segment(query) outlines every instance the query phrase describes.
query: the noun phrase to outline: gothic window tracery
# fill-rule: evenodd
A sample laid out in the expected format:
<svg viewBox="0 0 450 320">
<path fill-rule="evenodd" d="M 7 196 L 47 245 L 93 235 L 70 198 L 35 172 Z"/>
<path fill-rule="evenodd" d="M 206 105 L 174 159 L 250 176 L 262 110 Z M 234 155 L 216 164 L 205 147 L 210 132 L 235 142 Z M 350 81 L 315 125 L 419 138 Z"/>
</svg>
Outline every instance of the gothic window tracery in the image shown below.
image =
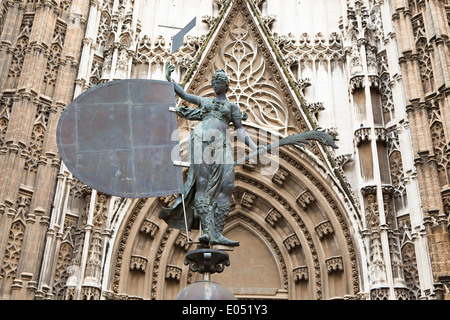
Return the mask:
<svg viewBox="0 0 450 320">
<path fill-rule="evenodd" d="M 387 53 L 385 50 L 377 54 L 378 75 L 380 80 L 380 86 L 379 90 L 381 99 L 381 103 L 384 116 L 384 123 L 386 124 L 393 120 L 395 116 L 395 110 L 393 101 L 392 88 L 391 80 L 389 72 L 389 68 L 387 58 Z"/>
<path fill-rule="evenodd" d="M 411 292 L 412 298 L 417 299 L 419 292 L 418 283 L 419 285 L 419 279 L 417 267 L 417 263 L 414 245 L 410 241 L 402 246 L 403 269 L 405 281 L 407 285 Z"/>
<path fill-rule="evenodd" d="M 434 90 L 434 75 L 432 66 L 431 57 L 433 54 L 432 49 L 429 45 L 427 41 L 424 22 L 423 19 L 422 14 L 418 14 L 418 15 L 412 18 L 411 20 L 415 42 L 416 42 L 417 60 L 419 67 L 423 90 L 424 93 L 428 93 Z"/>
<path fill-rule="evenodd" d="M 444 130 L 443 125 L 440 121 L 435 121 L 431 127 L 431 134 L 434 154 L 436 158 L 437 168 L 440 183 L 441 187 L 449 186 L 450 182 L 450 151 L 448 146 L 445 141 L 445 134 Z"/>
<path fill-rule="evenodd" d="M 244 20 L 238 20 L 235 26 L 232 27 L 230 34 L 232 41 L 223 51 L 225 66 L 225 71 L 229 74 L 232 85 L 229 95 L 231 99 L 235 100 L 241 106 L 241 110 L 245 110 L 249 115 L 252 120 L 261 125 L 271 127 L 276 130 L 284 129 L 286 126 L 287 116 L 287 112 L 279 96 L 279 89 L 273 86 L 269 81 L 271 74 L 269 70 L 267 70 L 264 62 L 258 54 L 258 50 L 252 40 L 249 31 L 245 26 Z"/>
<path fill-rule="evenodd" d="M 111 17 L 109 12 L 107 11 L 102 11 L 100 18 L 100 22 L 99 24 L 96 43 L 97 45 L 97 52 L 99 56 L 103 56 L 105 49 L 107 49 L 107 40 L 111 31 Z"/>
<path fill-rule="evenodd" d="M 43 80 L 43 92 L 49 97 L 53 96 L 56 84 L 59 69 L 60 69 L 61 60 L 61 56 L 62 50 L 64 46 L 66 27 L 65 25 L 59 24 L 57 23 L 50 48 L 49 52 L 47 52 L 47 64 Z"/>
<path fill-rule="evenodd" d="M 7 86 L 9 88 L 13 88 L 17 87 L 19 78 L 22 72 L 22 67 L 24 62 L 25 56 L 25 52 L 28 47 L 29 40 L 33 23 L 34 18 L 34 14 L 28 14 L 24 15 L 20 29 L 19 36 L 17 40 L 14 48 L 11 53 L 12 55 L 11 63 L 9 68 Z"/>
<path fill-rule="evenodd" d="M 42 155 L 42 149 L 46 133 L 50 108 L 49 104 L 41 103 L 37 109 L 37 113 L 33 127 L 31 135 L 30 143 L 26 155 L 25 170 L 25 174 L 23 180 L 24 184 L 34 188 L 36 176 L 41 155 Z"/>
<path fill-rule="evenodd" d="M 370 12 L 368 22 L 368 31 L 370 29 L 371 37 L 378 50 L 382 48 L 384 40 L 384 30 L 381 11 L 380 4 L 376 1 L 371 0 L 369 5 L 371 9 L 368 11 Z"/>
<path fill-rule="evenodd" d="M 55 300 L 62 300 L 64 296 L 64 292 L 65 286 L 69 277 L 68 269 L 69 269 L 72 259 L 73 249 L 73 245 L 68 241 L 63 241 L 60 246 L 60 249 L 57 260 L 57 266 L 55 271 L 54 280 L 53 290 L 52 291 L 55 296 Z"/>
<path fill-rule="evenodd" d="M 400 235 L 401 243 L 400 241 L 403 269 L 405 283 L 409 290 L 410 299 L 418 299 L 420 294 L 420 282 L 418 272 L 416 253 L 416 250 L 411 233 L 410 221 L 407 218 L 403 217 L 399 219 L 399 229 L 401 236 Z"/>
<path fill-rule="evenodd" d="M 26 221 L 29 209 L 30 199 L 28 196 L 22 194 L 17 201 L 16 206 L 16 211 L 9 232 L 9 234 L 4 253 L 3 262 L 0 271 L 0 278 L 5 280 L 9 284 L 0 288 L 0 295 L 4 295 L 8 296 L 11 289 L 10 286 L 16 277 L 17 270 L 22 251 L 22 247 L 24 239 L 26 226 Z"/>
<path fill-rule="evenodd" d="M 13 99 L 12 96 L 8 96 L 6 95 L 1 98 L 0 99 L 0 146 L 5 146 L 6 140 L 6 133 L 7 131 L 10 118 L 11 111 L 13 103 Z"/>
<path fill-rule="evenodd" d="M 6 19 L 7 9 L 6 2 L 2 2 L 0 5 L 0 34 L 1 36 L 4 26 L 4 24 Z"/>
<path fill-rule="evenodd" d="M 9 234 L 8 243 L 5 250 L 5 254 L 1 270 L 0 275 L 3 279 L 13 279 L 15 278 L 20 256 L 22 246 L 25 232 L 25 226 L 22 221 L 18 220 L 12 224 Z"/>
</svg>

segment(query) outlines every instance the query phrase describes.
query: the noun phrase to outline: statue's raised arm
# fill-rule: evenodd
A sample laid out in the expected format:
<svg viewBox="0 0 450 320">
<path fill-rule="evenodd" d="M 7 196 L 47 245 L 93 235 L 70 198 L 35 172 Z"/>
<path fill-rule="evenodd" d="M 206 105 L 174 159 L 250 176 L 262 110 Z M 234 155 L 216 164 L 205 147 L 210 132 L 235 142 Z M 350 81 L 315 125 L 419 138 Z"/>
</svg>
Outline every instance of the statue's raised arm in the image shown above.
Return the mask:
<svg viewBox="0 0 450 320">
<path fill-rule="evenodd" d="M 174 85 L 176 94 L 182 99 L 191 103 L 198 105 L 200 105 L 201 101 L 201 97 L 189 94 L 188 95 L 182 87 L 182 86 L 172 80 L 171 75 L 174 70 L 174 66 L 167 62 L 165 66 L 166 80 L 173 83 Z"/>
</svg>

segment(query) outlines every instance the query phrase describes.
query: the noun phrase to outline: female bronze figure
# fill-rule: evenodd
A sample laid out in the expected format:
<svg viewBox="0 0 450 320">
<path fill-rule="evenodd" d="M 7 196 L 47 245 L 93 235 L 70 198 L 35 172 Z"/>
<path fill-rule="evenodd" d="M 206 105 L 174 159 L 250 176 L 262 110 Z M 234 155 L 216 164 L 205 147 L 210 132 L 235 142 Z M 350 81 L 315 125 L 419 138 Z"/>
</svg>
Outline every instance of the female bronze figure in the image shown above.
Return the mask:
<svg viewBox="0 0 450 320">
<path fill-rule="evenodd" d="M 222 233 L 230 208 L 230 203 L 235 181 L 233 155 L 227 131 L 232 123 L 236 130 L 238 138 L 253 150 L 258 150 L 257 146 L 248 135 L 242 124 L 242 114 L 238 106 L 227 99 L 226 95 L 229 88 L 229 79 L 224 70 L 219 69 L 212 77 L 211 83 L 215 93 L 215 98 L 201 97 L 189 94 L 178 84 L 174 83 L 175 92 L 182 99 L 198 106 L 199 108 L 178 107 L 176 111 L 179 116 L 191 120 L 201 121 L 194 129 L 190 138 L 191 162 L 187 179 L 184 186 L 184 192 L 185 206 L 188 228 L 197 228 L 199 220 L 204 234 L 199 237 L 199 242 L 207 244 L 218 244 L 230 246 L 239 246 L 239 242 L 227 239 Z M 160 217 L 173 227 L 182 230 L 185 226 L 182 198 L 181 194 L 170 208 L 161 208 Z M 175 68 L 167 63 L 166 68 L 166 79 L 171 82 L 171 75 Z"/>
</svg>

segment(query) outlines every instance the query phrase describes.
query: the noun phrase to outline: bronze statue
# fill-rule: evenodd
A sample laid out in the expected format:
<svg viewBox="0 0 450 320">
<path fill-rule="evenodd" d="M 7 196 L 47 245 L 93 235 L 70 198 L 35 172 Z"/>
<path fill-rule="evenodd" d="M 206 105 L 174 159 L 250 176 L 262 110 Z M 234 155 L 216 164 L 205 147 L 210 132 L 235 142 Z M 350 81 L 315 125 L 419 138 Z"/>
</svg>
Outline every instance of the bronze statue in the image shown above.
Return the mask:
<svg viewBox="0 0 450 320">
<path fill-rule="evenodd" d="M 199 106 L 199 108 L 177 107 L 176 111 L 179 116 L 187 119 L 201 121 L 194 129 L 190 137 L 190 167 L 188 176 L 184 186 L 184 197 L 185 203 L 183 207 L 183 195 L 178 196 L 171 208 L 162 208 L 160 215 L 170 226 L 182 230 L 186 227 L 191 228 L 197 228 L 200 220 L 204 235 L 199 237 L 199 242 L 207 244 L 218 244 L 230 246 L 239 246 L 239 242 L 230 240 L 223 236 L 222 232 L 230 209 L 230 202 L 234 186 L 234 167 L 259 154 L 263 154 L 284 145 L 293 144 L 304 148 L 304 144 L 313 145 L 307 140 L 314 140 L 324 145 L 339 148 L 333 143 L 336 139 L 318 128 L 314 130 L 289 136 L 267 146 L 257 146 L 248 135 L 242 124 L 242 120 L 246 115 L 242 114 L 238 106 L 228 100 L 226 94 L 229 88 L 229 79 L 224 70 L 220 69 L 212 76 L 211 83 L 216 94 L 215 98 L 201 97 L 189 94 L 178 84 L 174 83 L 175 93 L 184 100 Z M 249 156 L 234 162 L 229 137 L 226 133 L 231 123 L 235 126 L 238 138 L 254 151 Z M 171 74 L 175 68 L 171 65 L 166 63 L 166 79 L 171 82 Z M 184 207 L 186 211 L 186 221 L 184 214 Z M 206 154 L 209 159 L 203 159 Z"/>
<path fill-rule="evenodd" d="M 204 235 L 198 238 L 201 243 L 212 244 L 218 244 L 230 246 L 239 246 L 239 242 L 227 239 L 222 233 L 226 219 L 229 214 L 231 198 L 234 186 L 234 159 L 227 131 L 231 122 L 234 126 L 239 139 L 253 150 L 264 150 L 265 147 L 258 147 L 247 134 L 242 124 L 242 114 L 238 106 L 228 100 L 226 95 L 229 88 L 229 79 L 224 70 L 217 70 L 213 76 L 211 83 L 216 94 L 216 98 L 208 98 L 187 94 L 179 84 L 174 83 L 175 92 L 182 99 L 200 107 L 198 109 L 179 107 L 175 109 L 179 116 L 187 119 L 202 121 L 194 129 L 191 135 L 191 163 L 188 176 L 184 188 L 184 194 L 186 214 L 189 227 L 197 226 L 196 220 L 200 221 Z M 183 229 L 184 223 L 184 216 L 182 199 L 180 195 L 170 208 L 161 208 L 160 217 L 170 225 L 179 229 Z M 171 82 L 171 74 L 174 68 L 167 63 L 166 68 L 166 79 Z M 195 138 L 200 139 L 201 143 L 196 143 Z M 209 156 L 209 161 L 202 157 Z"/>
</svg>

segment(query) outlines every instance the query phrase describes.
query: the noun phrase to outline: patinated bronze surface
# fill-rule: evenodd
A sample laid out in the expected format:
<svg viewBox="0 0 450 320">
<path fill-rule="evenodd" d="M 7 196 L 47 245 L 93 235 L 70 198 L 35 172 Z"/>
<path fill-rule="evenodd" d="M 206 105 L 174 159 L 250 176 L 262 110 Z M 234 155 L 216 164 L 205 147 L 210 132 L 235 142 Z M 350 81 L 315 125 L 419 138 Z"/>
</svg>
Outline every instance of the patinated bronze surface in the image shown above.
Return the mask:
<svg viewBox="0 0 450 320">
<path fill-rule="evenodd" d="M 238 105 L 228 100 L 226 95 L 230 85 L 230 81 L 224 70 L 220 69 L 212 76 L 211 83 L 215 93 L 215 98 L 202 97 L 186 93 L 179 84 L 174 83 L 175 93 L 183 100 L 198 106 L 198 108 L 177 107 L 176 112 L 180 117 L 190 120 L 201 121 L 194 129 L 190 138 L 190 164 L 189 173 L 184 186 L 184 198 L 180 194 L 171 207 L 162 209 L 159 216 L 174 228 L 181 229 L 185 226 L 189 229 L 197 226 L 200 221 L 204 234 L 198 238 L 201 243 L 225 245 L 234 247 L 240 245 L 239 241 L 234 241 L 226 238 L 222 232 L 230 211 L 231 198 L 234 186 L 234 166 L 243 163 L 248 159 L 257 155 L 265 153 L 286 144 L 311 145 L 308 140 L 315 140 L 325 145 L 337 148 L 332 137 L 328 133 L 317 130 L 298 134 L 287 137 L 269 146 L 257 146 L 248 135 L 242 124 L 243 115 L 240 110 Z M 237 137 L 255 152 L 249 156 L 234 163 L 232 149 L 227 133 L 231 124 L 236 128 Z M 166 79 L 171 82 L 171 74 L 175 68 L 168 63 L 166 67 Z"/>
<path fill-rule="evenodd" d="M 65 110 L 60 119 L 57 130 L 57 141 L 60 154 L 64 163 L 74 176 L 87 185 L 101 192 L 111 195 L 129 198 L 144 198 L 183 193 L 183 185 L 181 168 L 173 165 L 179 152 L 173 152 L 179 143 L 177 134 L 173 134 L 177 127 L 176 115 L 168 109 L 176 105 L 173 84 L 163 81 L 130 79 L 114 81 L 102 84 L 88 90 L 75 99 Z"/>
<path fill-rule="evenodd" d="M 230 202 L 234 186 L 234 162 L 231 144 L 227 131 L 232 123 L 236 130 L 238 138 L 253 150 L 258 150 L 257 146 L 249 137 L 242 124 L 242 114 L 238 106 L 227 99 L 226 94 L 229 88 L 229 79 L 224 70 L 219 70 L 213 75 L 211 83 L 216 95 L 214 99 L 187 94 L 179 84 L 174 83 L 174 89 L 176 94 L 185 101 L 195 104 L 198 108 L 177 107 L 176 112 L 179 116 L 189 120 L 201 121 L 194 129 L 190 138 L 190 164 L 189 173 L 184 186 L 184 198 L 180 195 L 171 207 L 161 209 L 160 218 L 164 219 L 170 226 L 182 230 L 187 223 L 187 228 L 193 228 L 200 223 L 204 234 L 198 238 L 200 242 L 208 244 L 216 244 L 230 246 L 239 246 L 239 241 L 234 241 L 226 238 L 222 233 L 230 208 Z M 170 82 L 174 67 L 167 63 L 166 68 L 166 78 Z"/>
</svg>

